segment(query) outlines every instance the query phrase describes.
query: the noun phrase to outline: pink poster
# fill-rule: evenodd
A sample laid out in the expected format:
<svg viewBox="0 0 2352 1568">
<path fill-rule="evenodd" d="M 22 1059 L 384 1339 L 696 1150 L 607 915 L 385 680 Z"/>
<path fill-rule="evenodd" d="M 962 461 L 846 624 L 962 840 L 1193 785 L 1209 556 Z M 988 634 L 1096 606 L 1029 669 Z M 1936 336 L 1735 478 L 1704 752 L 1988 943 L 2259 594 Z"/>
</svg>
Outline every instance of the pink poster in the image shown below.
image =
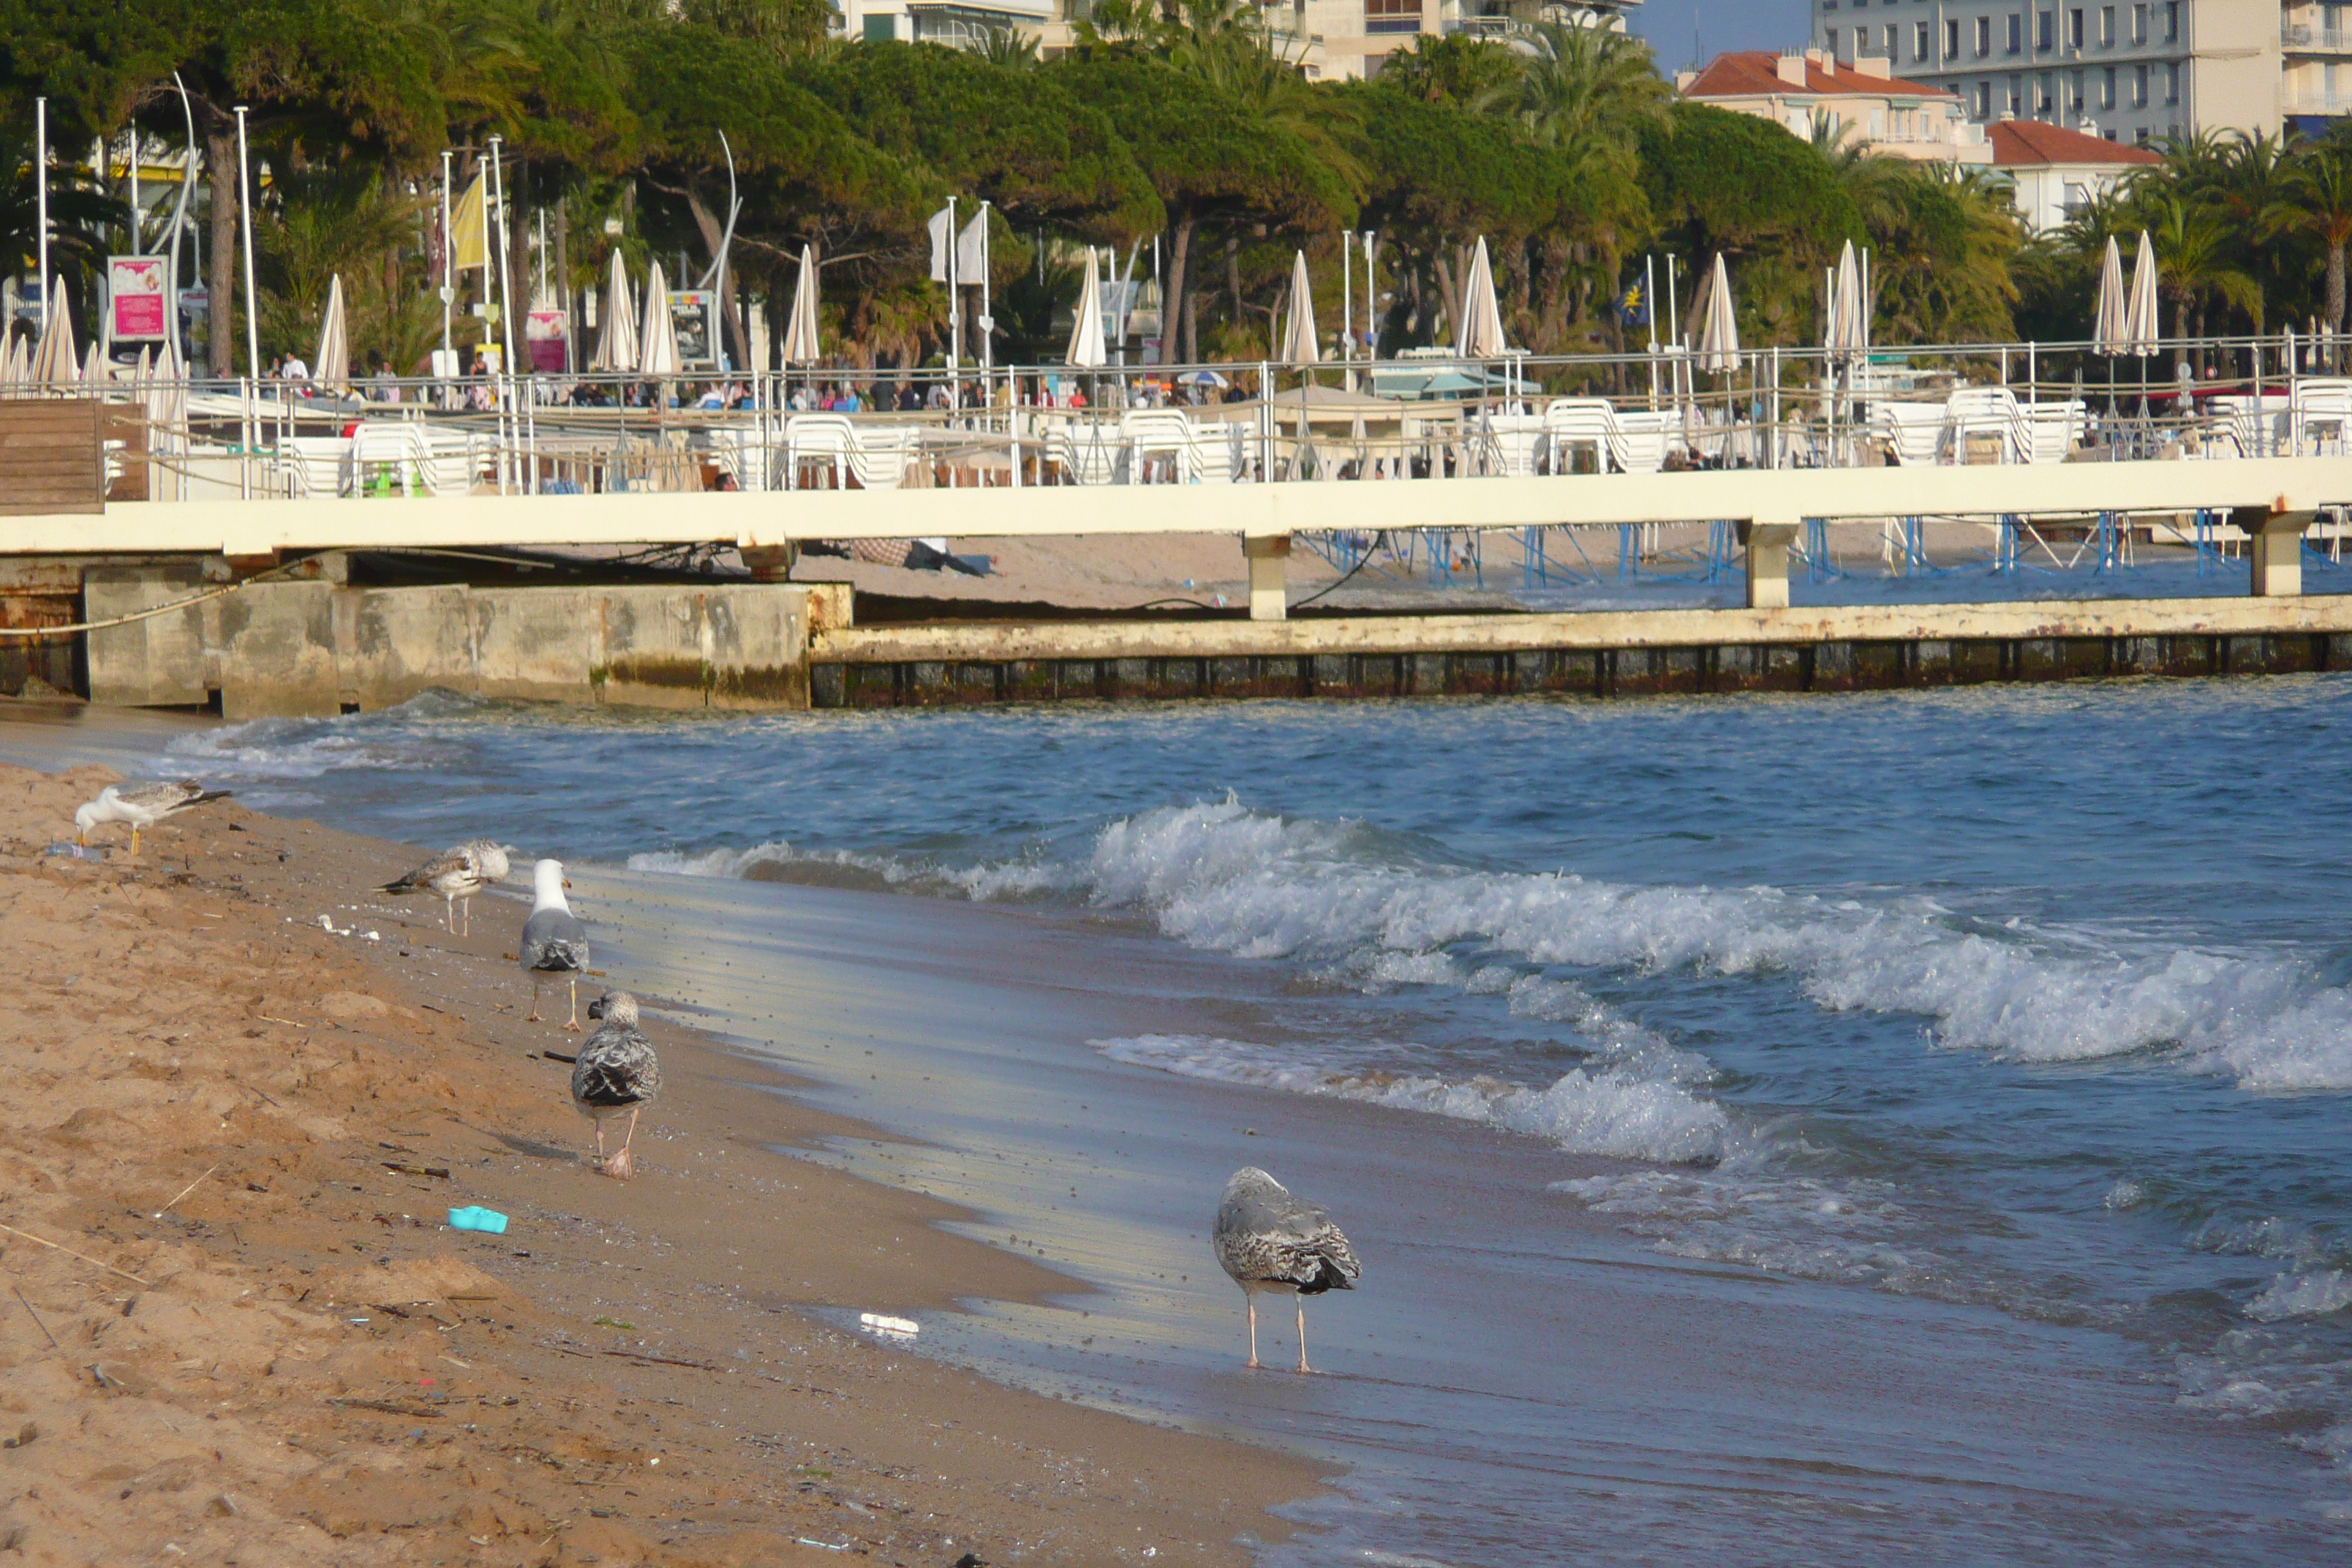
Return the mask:
<svg viewBox="0 0 2352 1568">
<path fill-rule="evenodd" d="M 109 258 L 109 296 L 111 312 L 110 335 L 114 341 L 163 341 L 169 334 L 169 265 L 165 258 L 112 257 Z"/>
<path fill-rule="evenodd" d="M 526 319 L 526 338 L 530 361 L 533 371 L 540 374 L 562 374 L 568 371 L 568 322 L 565 313 L 560 310 L 534 310 L 528 312 Z"/>
</svg>

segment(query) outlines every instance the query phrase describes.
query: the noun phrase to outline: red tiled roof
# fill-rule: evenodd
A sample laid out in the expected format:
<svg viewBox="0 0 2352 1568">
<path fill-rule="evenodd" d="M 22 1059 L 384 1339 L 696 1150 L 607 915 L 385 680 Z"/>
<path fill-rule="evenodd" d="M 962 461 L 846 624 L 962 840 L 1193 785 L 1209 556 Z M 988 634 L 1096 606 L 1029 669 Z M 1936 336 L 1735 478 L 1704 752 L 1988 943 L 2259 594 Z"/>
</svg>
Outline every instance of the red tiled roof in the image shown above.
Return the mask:
<svg viewBox="0 0 2352 1568">
<path fill-rule="evenodd" d="M 1807 58 L 1802 86 L 1782 80 L 1778 72 L 1779 57 L 1769 51 L 1733 51 L 1719 55 L 1702 70 L 1684 93 L 1685 98 L 1698 99 L 1772 95 L 1843 95 L 1859 93 L 1956 99 L 1958 95 L 1937 88 L 1904 79 L 1865 75 L 1843 63 L 1832 62 L 1827 69 Z"/>
<path fill-rule="evenodd" d="M 2155 164 L 2161 162 L 2159 155 L 2140 147 L 2118 143 L 2059 126 L 2033 121 L 2002 121 L 1988 126 L 1995 167 L 2059 164 Z"/>
</svg>

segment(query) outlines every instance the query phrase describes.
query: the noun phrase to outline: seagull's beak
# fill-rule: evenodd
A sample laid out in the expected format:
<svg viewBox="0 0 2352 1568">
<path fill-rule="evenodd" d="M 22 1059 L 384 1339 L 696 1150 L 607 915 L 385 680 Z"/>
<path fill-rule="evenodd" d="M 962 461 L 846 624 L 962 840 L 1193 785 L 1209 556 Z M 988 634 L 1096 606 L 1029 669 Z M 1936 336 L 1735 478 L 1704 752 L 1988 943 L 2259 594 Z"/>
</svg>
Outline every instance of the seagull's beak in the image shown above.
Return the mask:
<svg viewBox="0 0 2352 1568">
<path fill-rule="evenodd" d="M 564 879 L 562 885 L 566 890 L 570 890 L 573 887 L 569 879 Z"/>
</svg>

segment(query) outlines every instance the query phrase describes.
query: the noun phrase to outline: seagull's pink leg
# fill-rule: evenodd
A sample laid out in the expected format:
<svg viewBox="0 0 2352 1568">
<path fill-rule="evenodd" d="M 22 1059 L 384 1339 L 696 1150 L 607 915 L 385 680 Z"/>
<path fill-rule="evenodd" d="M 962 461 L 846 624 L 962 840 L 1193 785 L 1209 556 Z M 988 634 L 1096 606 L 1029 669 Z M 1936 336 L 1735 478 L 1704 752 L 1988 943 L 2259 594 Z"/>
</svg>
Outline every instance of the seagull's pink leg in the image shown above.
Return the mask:
<svg viewBox="0 0 2352 1568">
<path fill-rule="evenodd" d="M 1250 1355 L 1245 1366 L 1251 1369 L 1258 1369 L 1262 1364 L 1258 1358 L 1255 1301 L 1255 1292 L 1245 1290 L 1245 1299 L 1247 1302 L 1250 1348 Z"/>
</svg>

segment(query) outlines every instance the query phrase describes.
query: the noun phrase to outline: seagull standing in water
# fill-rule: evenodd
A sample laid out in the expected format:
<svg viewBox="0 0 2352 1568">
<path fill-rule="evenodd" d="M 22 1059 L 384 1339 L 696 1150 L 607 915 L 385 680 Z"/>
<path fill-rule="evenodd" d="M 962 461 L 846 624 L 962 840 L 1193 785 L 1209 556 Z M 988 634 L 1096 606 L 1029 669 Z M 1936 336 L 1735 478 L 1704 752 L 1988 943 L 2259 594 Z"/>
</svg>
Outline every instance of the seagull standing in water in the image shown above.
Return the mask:
<svg viewBox="0 0 2352 1568">
<path fill-rule="evenodd" d="M 571 1016 L 563 1028 L 578 1031 L 577 981 L 590 963 L 590 947 L 583 925 L 570 910 L 564 897 L 565 879 L 561 861 L 546 858 L 534 863 L 534 907 L 522 931 L 518 961 L 534 980 L 533 1003 L 527 1021 L 539 1021 L 540 990 L 549 974 L 566 976 L 571 992 Z"/>
<path fill-rule="evenodd" d="M 1249 1310 L 1250 1368 L 1258 1368 L 1255 1297 L 1261 1291 L 1293 1294 L 1298 1300 L 1299 1373 L 1311 1372 L 1307 1357 L 1303 1298 L 1331 1289 L 1350 1289 L 1362 1268 L 1348 1239 L 1323 1207 L 1297 1198 L 1265 1171 L 1252 1167 L 1237 1171 L 1227 1183 L 1213 1231 L 1213 1248 L 1223 1269 L 1244 1289 Z"/>
<path fill-rule="evenodd" d="M 467 935 L 470 931 L 470 898 L 504 879 L 508 875 L 513 846 L 504 846 L 487 839 L 473 839 L 443 852 L 393 882 L 382 886 L 378 890 L 395 895 L 429 890 L 445 897 L 445 928 L 457 932 L 456 909 L 462 904 L 465 914 Z"/>
<path fill-rule="evenodd" d="M 609 991 L 589 1005 L 590 1019 L 603 1021 L 600 1028 L 584 1042 L 576 1058 L 571 1086 L 574 1105 L 595 1124 L 599 1169 L 607 1175 L 625 1180 L 634 1173 L 630 1148 L 638 1114 L 657 1097 L 660 1087 L 659 1067 L 652 1041 L 638 1028 L 639 1006 L 636 997 L 625 991 Z M 625 1110 L 630 1121 L 622 1149 L 608 1159 L 604 1153 L 604 1122 Z"/>
<path fill-rule="evenodd" d="M 230 796 L 230 791 L 208 791 L 194 780 L 119 784 L 106 786 L 95 799 L 80 806 L 76 812 L 77 845 L 87 847 L 90 830 L 100 824 L 115 822 L 128 823 L 131 830 L 130 853 L 136 857 L 140 833 L 163 818 L 205 803 Z"/>
</svg>

